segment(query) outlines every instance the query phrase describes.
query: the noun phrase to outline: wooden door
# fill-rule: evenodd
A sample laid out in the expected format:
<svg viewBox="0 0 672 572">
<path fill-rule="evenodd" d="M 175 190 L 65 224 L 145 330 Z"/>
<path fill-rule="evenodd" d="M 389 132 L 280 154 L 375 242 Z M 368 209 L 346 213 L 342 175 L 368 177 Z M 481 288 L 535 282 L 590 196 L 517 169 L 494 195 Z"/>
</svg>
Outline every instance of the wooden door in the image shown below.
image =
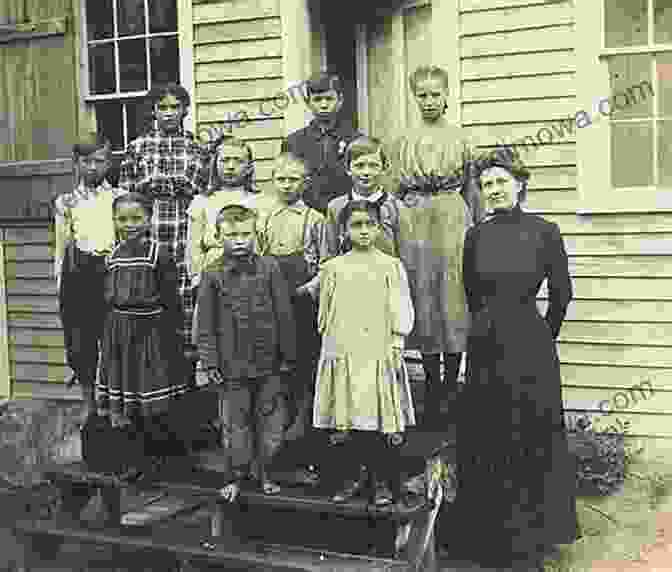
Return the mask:
<svg viewBox="0 0 672 572">
<path fill-rule="evenodd" d="M 367 132 L 386 141 L 390 139 L 403 128 L 416 126 L 420 120 L 415 103 L 408 89 L 408 74 L 419 65 L 433 63 L 432 52 L 432 5 L 430 1 L 413 1 L 407 0 L 401 7 L 360 27 L 358 38 L 358 73 L 360 95 L 359 108 L 360 125 Z"/>
</svg>

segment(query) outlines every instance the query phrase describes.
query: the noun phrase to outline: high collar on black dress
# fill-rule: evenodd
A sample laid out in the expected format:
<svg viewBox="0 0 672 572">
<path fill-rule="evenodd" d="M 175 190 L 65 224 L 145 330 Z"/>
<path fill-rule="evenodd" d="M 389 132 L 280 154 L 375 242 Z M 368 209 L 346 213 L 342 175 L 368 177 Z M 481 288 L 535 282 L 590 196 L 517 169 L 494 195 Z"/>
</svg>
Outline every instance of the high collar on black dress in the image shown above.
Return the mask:
<svg viewBox="0 0 672 572">
<path fill-rule="evenodd" d="M 522 216 L 523 212 L 520 204 L 516 204 L 515 206 L 510 209 L 502 209 L 494 211 L 494 212 L 486 217 L 486 220 L 504 221 L 511 220 L 517 220 Z"/>
</svg>

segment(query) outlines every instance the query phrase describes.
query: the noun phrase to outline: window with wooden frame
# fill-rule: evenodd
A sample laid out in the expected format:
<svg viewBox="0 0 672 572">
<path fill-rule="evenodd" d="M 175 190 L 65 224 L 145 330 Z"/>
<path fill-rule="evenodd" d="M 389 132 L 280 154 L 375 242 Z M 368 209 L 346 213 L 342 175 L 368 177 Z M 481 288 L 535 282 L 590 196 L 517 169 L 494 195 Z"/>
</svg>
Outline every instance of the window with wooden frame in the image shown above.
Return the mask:
<svg viewBox="0 0 672 572">
<path fill-rule="evenodd" d="M 577 131 L 577 161 L 579 165 L 579 185 L 586 210 L 649 210 L 672 209 L 672 0 L 601 0 L 576 4 L 577 55 L 577 82 L 583 109 L 590 110 L 592 122 Z"/>
<path fill-rule="evenodd" d="M 98 132 L 110 139 L 114 153 L 121 153 L 128 143 L 151 126 L 151 114 L 143 98 L 155 83 L 180 82 L 180 47 L 178 29 L 178 0 L 83 0 L 83 68 L 82 81 L 85 102 L 94 107 Z"/>
</svg>

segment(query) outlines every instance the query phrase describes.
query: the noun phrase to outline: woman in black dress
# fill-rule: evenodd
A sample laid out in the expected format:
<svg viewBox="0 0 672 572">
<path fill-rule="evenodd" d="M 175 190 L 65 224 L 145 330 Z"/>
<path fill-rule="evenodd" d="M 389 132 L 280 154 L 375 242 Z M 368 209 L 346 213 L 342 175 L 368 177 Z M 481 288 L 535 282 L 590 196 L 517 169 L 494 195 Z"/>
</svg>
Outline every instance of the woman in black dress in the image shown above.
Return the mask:
<svg viewBox="0 0 672 572">
<path fill-rule="evenodd" d="M 519 571 L 539 569 L 542 556 L 555 545 L 572 542 L 578 537 L 575 498 L 576 473 L 574 463 L 569 453 L 564 424 L 560 369 L 555 342 L 572 295 L 567 257 L 558 225 L 522 211 L 519 202 L 525 195 L 529 172 L 510 148 L 499 148 L 479 162 L 480 184 L 490 216 L 467 232 L 464 253 L 464 281 L 469 309 L 473 318 L 468 344 L 467 382 L 457 417 L 458 451 L 458 490 L 455 505 L 439 532 L 447 550 L 484 565 L 509 568 Z M 536 296 L 544 279 L 548 280 L 548 309 L 542 318 L 537 309 Z"/>
</svg>

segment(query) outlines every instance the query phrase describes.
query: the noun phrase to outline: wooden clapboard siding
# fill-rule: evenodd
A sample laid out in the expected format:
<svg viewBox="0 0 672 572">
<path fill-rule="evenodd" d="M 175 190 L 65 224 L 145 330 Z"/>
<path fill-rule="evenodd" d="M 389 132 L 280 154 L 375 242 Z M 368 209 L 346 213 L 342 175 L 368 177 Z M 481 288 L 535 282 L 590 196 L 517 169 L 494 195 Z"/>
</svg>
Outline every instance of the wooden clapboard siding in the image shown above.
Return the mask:
<svg viewBox="0 0 672 572">
<path fill-rule="evenodd" d="M 279 0 L 223 0 L 193 5 L 194 70 L 197 130 L 230 122 L 235 135 L 251 142 L 256 160 L 256 178 L 262 190 L 267 189 L 271 171 L 271 160 L 280 149 L 280 141 L 285 134 L 282 108 L 273 103 L 273 99 L 287 87 L 283 77 L 282 36 Z M 242 121 L 235 121 L 236 117 L 243 117 Z"/>
</svg>

